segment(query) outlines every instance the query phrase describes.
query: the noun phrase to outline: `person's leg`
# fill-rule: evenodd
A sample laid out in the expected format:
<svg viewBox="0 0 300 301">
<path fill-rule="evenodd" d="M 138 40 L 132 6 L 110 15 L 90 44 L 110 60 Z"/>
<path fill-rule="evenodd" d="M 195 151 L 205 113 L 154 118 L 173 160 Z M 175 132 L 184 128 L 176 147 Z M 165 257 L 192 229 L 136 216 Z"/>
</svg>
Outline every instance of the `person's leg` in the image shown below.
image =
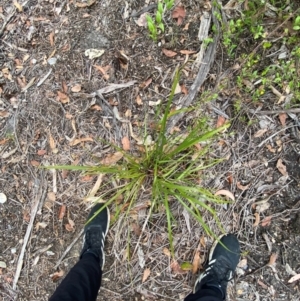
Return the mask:
<svg viewBox="0 0 300 301">
<path fill-rule="evenodd" d="M 214 244 L 210 252 L 208 264 L 202 273 L 201 273 L 196 281 L 193 292 L 185 298 L 185 301 L 224 301 L 226 297 L 227 284 L 231 280 L 240 258 L 240 246 L 236 237 L 232 234 L 228 234 L 221 237 L 219 241 Z"/>
<path fill-rule="evenodd" d="M 101 284 L 101 280 L 102 270 L 105 262 L 104 245 L 105 238 L 108 231 L 110 217 L 108 208 L 102 208 L 104 204 L 97 204 L 92 209 L 88 217 L 84 232 L 84 245 L 80 257 L 80 259 L 67 275 L 50 298 L 49 301 L 95 301 Z"/>
</svg>

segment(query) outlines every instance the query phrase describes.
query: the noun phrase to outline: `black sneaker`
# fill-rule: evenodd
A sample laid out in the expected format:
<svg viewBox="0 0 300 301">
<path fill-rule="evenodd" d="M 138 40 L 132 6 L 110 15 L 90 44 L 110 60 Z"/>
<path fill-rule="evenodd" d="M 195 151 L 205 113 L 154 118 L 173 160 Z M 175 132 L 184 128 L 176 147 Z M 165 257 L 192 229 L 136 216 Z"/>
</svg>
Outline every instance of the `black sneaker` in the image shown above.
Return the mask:
<svg viewBox="0 0 300 301">
<path fill-rule="evenodd" d="M 231 279 L 239 261 L 240 255 L 240 246 L 238 240 L 236 236 L 232 234 L 228 234 L 220 237 L 218 241 L 215 242 L 211 249 L 209 256 L 209 260 L 208 264 L 203 272 L 201 273 L 196 281 L 194 288 L 194 293 L 201 289 L 211 287 L 219 289 L 222 294 L 222 298 L 225 299 L 226 295 L 227 284 Z"/>
<path fill-rule="evenodd" d="M 97 203 L 91 210 L 89 214 L 87 219 L 87 223 L 84 228 L 84 243 L 80 258 L 87 253 L 91 253 L 95 255 L 99 259 L 101 268 L 103 268 L 105 261 L 104 246 L 105 238 L 109 229 L 110 217 L 109 209 L 106 207 L 100 211 L 104 204 Z"/>
</svg>

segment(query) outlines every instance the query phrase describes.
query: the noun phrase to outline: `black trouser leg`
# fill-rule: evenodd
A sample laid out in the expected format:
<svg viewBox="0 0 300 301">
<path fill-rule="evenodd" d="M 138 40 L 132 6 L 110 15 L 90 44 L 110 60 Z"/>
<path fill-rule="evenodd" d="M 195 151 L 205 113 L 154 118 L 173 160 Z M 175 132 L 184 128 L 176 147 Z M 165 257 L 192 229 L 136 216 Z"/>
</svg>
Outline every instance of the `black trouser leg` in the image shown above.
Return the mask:
<svg viewBox="0 0 300 301">
<path fill-rule="evenodd" d="M 223 301 L 222 294 L 219 290 L 214 288 L 208 287 L 207 287 L 198 291 L 194 294 L 192 293 L 186 297 L 184 301 Z"/>
<path fill-rule="evenodd" d="M 93 254 L 87 253 L 82 256 L 82 257 L 76 264 L 69 272 L 61 283 L 57 288 L 53 295 L 50 297 L 49 301 L 95 301 L 101 284 L 101 280 L 102 272 L 100 266 L 99 260 Z"/>
</svg>

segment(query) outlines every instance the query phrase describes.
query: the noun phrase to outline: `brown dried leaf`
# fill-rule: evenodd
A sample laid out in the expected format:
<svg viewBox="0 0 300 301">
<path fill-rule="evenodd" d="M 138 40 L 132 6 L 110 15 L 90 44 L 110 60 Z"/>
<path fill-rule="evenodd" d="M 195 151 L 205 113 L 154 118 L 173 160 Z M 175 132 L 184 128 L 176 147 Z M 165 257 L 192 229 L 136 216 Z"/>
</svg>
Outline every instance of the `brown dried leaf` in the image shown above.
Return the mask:
<svg viewBox="0 0 300 301">
<path fill-rule="evenodd" d="M 200 266 L 200 251 L 197 250 L 194 257 L 192 265 L 192 273 L 195 274 L 196 274 Z"/>
<path fill-rule="evenodd" d="M 72 140 L 69 144 L 71 146 L 75 146 L 83 142 L 92 142 L 94 141 L 93 138 L 89 137 L 83 137 L 85 138 L 80 138 Z"/>
<path fill-rule="evenodd" d="M 141 229 L 139 225 L 136 223 L 132 223 L 131 225 L 132 229 L 135 234 L 135 235 L 139 237 L 141 233 Z"/>
<path fill-rule="evenodd" d="M 138 94 L 136 98 L 136 101 L 138 105 L 142 105 L 143 103 L 143 102 L 139 94 Z"/>
<path fill-rule="evenodd" d="M 108 155 L 107 157 L 100 161 L 101 164 L 106 165 L 111 165 L 116 163 L 121 159 L 123 158 L 123 153 L 121 152 L 116 152 L 116 153 Z"/>
<path fill-rule="evenodd" d="M 75 2 L 75 6 L 81 8 L 83 8 L 91 6 L 97 1 L 95 0 L 88 0 L 87 2 L 81 3 Z"/>
<path fill-rule="evenodd" d="M 182 54 L 188 55 L 191 54 L 197 53 L 197 51 L 191 50 L 180 50 L 179 52 Z"/>
<path fill-rule="evenodd" d="M 5 143 L 9 141 L 9 139 L 5 139 L 7 138 L 0 140 L 0 145 L 4 145 Z"/>
<path fill-rule="evenodd" d="M 285 113 L 279 113 L 279 119 L 281 123 L 282 126 L 285 126 L 286 124 L 287 114 Z"/>
<path fill-rule="evenodd" d="M 31 160 L 33 161 L 30 161 L 31 165 L 35 167 L 38 167 L 40 164 L 41 163 L 35 160 Z"/>
<path fill-rule="evenodd" d="M 250 185 L 249 184 L 245 186 L 240 183 L 241 182 L 237 182 L 237 188 L 243 191 L 247 190 L 248 188 L 249 190 Z"/>
<path fill-rule="evenodd" d="M 53 202 L 55 202 L 56 198 L 56 196 L 54 192 L 48 192 L 47 196 L 48 200 L 49 200 Z"/>
<path fill-rule="evenodd" d="M 56 144 L 54 138 L 52 136 L 50 130 L 49 132 L 49 138 L 48 136 L 49 140 L 49 145 L 52 151 L 54 151 L 56 148 Z"/>
<path fill-rule="evenodd" d="M 267 145 L 266 146 L 270 152 L 274 153 L 277 151 L 269 144 Z"/>
<path fill-rule="evenodd" d="M 268 289 L 268 286 L 262 282 L 262 281 L 258 279 L 257 283 L 262 287 L 265 289 Z"/>
<path fill-rule="evenodd" d="M 258 138 L 262 136 L 266 133 L 268 129 L 261 129 L 257 131 L 254 135 L 255 138 Z"/>
<path fill-rule="evenodd" d="M 288 283 L 292 283 L 300 279 L 300 274 L 297 274 L 295 275 L 289 279 Z"/>
<path fill-rule="evenodd" d="M 270 259 L 268 265 L 270 266 L 274 266 L 276 263 L 277 257 L 278 259 L 278 253 L 272 253 L 270 257 Z"/>
<path fill-rule="evenodd" d="M 151 270 L 148 268 L 147 267 L 144 271 L 142 279 L 142 283 L 143 283 L 147 280 L 151 273 Z"/>
<path fill-rule="evenodd" d="M 127 151 L 130 150 L 130 142 L 128 137 L 126 136 L 125 135 L 122 139 L 123 150 Z"/>
<path fill-rule="evenodd" d="M 226 196 L 234 201 L 235 201 L 235 197 L 234 196 L 230 191 L 226 190 L 222 189 L 224 190 L 220 190 L 215 193 L 216 197 L 218 195 L 222 195 Z"/>
<path fill-rule="evenodd" d="M 67 93 L 68 91 L 68 87 L 65 81 L 62 81 L 62 89 L 64 93 Z"/>
<path fill-rule="evenodd" d="M 69 219 L 68 220 L 68 224 L 65 224 L 65 229 L 69 232 L 74 232 L 75 230 L 74 225 L 75 227 L 75 224 L 73 220 Z"/>
<path fill-rule="evenodd" d="M 261 225 L 262 227 L 269 226 L 271 222 L 272 216 L 268 216 L 266 217 L 261 221 Z"/>
<path fill-rule="evenodd" d="M 278 159 L 276 166 L 279 171 L 283 176 L 287 176 L 288 174 L 286 168 L 286 167 L 283 163 L 282 159 Z"/>
<path fill-rule="evenodd" d="M 152 82 L 152 78 L 151 77 L 149 78 L 138 86 L 143 89 L 144 89 L 148 87 L 151 83 Z"/>
<path fill-rule="evenodd" d="M 255 223 L 254 221 L 253 227 L 257 227 L 259 225 L 260 221 L 260 217 L 259 213 L 255 212 L 254 214 L 255 218 Z"/>
<path fill-rule="evenodd" d="M 81 91 L 81 85 L 79 84 L 75 84 L 77 85 L 74 85 L 71 89 L 72 92 L 76 93 Z"/>
<path fill-rule="evenodd" d="M 100 106 L 96 104 L 92 106 L 91 105 L 91 109 L 97 111 L 102 111 L 102 110 L 101 106 Z"/>
<path fill-rule="evenodd" d="M 109 79 L 109 75 L 107 74 L 107 70 L 108 71 L 110 67 L 109 65 L 104 67 L 98 65 L 94 65 L 95 68 L 102 74 L 104 79 L 107 80 Z"/>
<path fill-rule="evenodd" d="M 68 103 L 70 100 L 68 96 L 64 93 L 60 91 L 57 91 L 57 93 L 58 97 L 57 95 L 58 102 L 59 101 L 64 104 Z"/>
<path fill-rule="evenodd" d="M 226 121 L 226 118 L 223 116 L 218 116 L 216 127 L 217 128 L 221 127 L 222 126 L 223 126 Z"/>
<path fill-rule="evenodd" d="M 188 91 L 185 85 L 183 84 L 179 87 L 181 87 L 181 92 L 186 95 L 188 94 Z"/>
<path fill-rule="evenodd" d="M 51 278 L 53 282 L 57 282 L 64 274 L 64 272 L 65 271 L 61 270 L 57 272 L 55 272 L 55 273 L 51 275 Z"/>
<path fill-rule="evenodd" d="M 172 14 L 172 18 L 177 19 L 177 25 L 181 25 L 186 15 L 186 12 L 183 6 L 178 6 L 173 10 Z"/>
<path fill-rule="evenodd" d="M 168 57 L 173 57 L 177 55 L 177 53 L 171 50 L 170 50 L 163 48 L 162 47 L 162 52 Z"/>
<path fill-rule="evenodd" d="M 163 250 L 163 252 L 166 256 L 171 257 L 171 253 L 169 249 L 165 247 Z"/>
<path fill-rule="evenodd" d="M 54 32 L 52 31 L 49 35 L 49 39 L 51 47 L 55 46 L 54 45 Z"/>
<path fill-rule="evenodd" d="M 0 111 L 0 117 L 8 117 L 10 115 L 9 112 L 5 111 Z"/>
<path fill-rule="evenodd" d="M 42 156 L 46 154 L 48 152 L 45 150 L 38 150 L 37 153 L 37 155 Z"/>
<path fill-rule="evenodd" d="M 64 218 L 66 211 L 66 205 L 61 205 L 58 216 L 58 219 L 61 220 Z"/>
<path fill-rule="evenodd" d="M 170 263 L 170 267 L 173 273 L 176 274 L 184 274 L 188 272 L 189 271 L 186 271 L 182 270 L 180 266 L 176 260 L 172 260 L 171 265 Z"/>
</svg>

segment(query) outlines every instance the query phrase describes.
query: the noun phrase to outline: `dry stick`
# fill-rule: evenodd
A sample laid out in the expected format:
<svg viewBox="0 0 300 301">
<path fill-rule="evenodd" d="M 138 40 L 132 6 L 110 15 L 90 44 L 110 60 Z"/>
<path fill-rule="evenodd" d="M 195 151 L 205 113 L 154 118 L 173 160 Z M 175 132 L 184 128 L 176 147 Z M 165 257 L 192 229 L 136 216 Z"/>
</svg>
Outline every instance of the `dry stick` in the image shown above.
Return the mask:
<svg viewBox="0 0 300 301">
<path fill-rule="evenodd" d="M 264 115 L 273 114 L 290 113 L 300 113 L 300 108 L 293 108 L 291 109 L 274 110 L 260 111 L 255 111 L 255 114 L 259 114 L 261 115 L 266 114 Z"/>
<path fill-rule="evenodd" d="M 186 107 L 190 106 L 203 83 L 206 79 L 206 77 L 210 69 L 211 65 L 215 58 L 219 37 L 220 26 L 214 14 L 217 9 L 213 7 L 212 11 L 212 15 L 213 23 L 217 26 L 218 30 L 213 42 L 209 44 L 206 52 L 200 66 L 198 73 L 194 82 L 191 87 L 188 95 L 182 98 L 180 102 L 182 105 L 182 107 Z M 169 132 L 178 122 L 184 115 L 184 113 L 179 113 L 172 117 L 169 121 L 167 127 L 167 132 Z"/>
<path fill-rule="evenodd" d="M 32 210 L 30 219 L 23 242 L 22 248 L 18 259 L 17 266 L 13 283 L 13 290 L 15 290 L 17 285 L 18 279 L 19 279 L 23 263 L 23 259 L 24 257 L 25 251 L 31 232 L 35 218 L 41 198 L 37 196 L 34 204 Z"/>
<path fill-rule="evenodd" d="M 60 265 L 62 261 L 74 245 L 81 236 L 83 234 L 84 230 L 83 228 L 78 235 L 77 235 L 73 241 L 67 248 L 60 258 L 57 263 L 54 267 L 54 269 L 58 269 L 56 268 Z"/>
</svg>

